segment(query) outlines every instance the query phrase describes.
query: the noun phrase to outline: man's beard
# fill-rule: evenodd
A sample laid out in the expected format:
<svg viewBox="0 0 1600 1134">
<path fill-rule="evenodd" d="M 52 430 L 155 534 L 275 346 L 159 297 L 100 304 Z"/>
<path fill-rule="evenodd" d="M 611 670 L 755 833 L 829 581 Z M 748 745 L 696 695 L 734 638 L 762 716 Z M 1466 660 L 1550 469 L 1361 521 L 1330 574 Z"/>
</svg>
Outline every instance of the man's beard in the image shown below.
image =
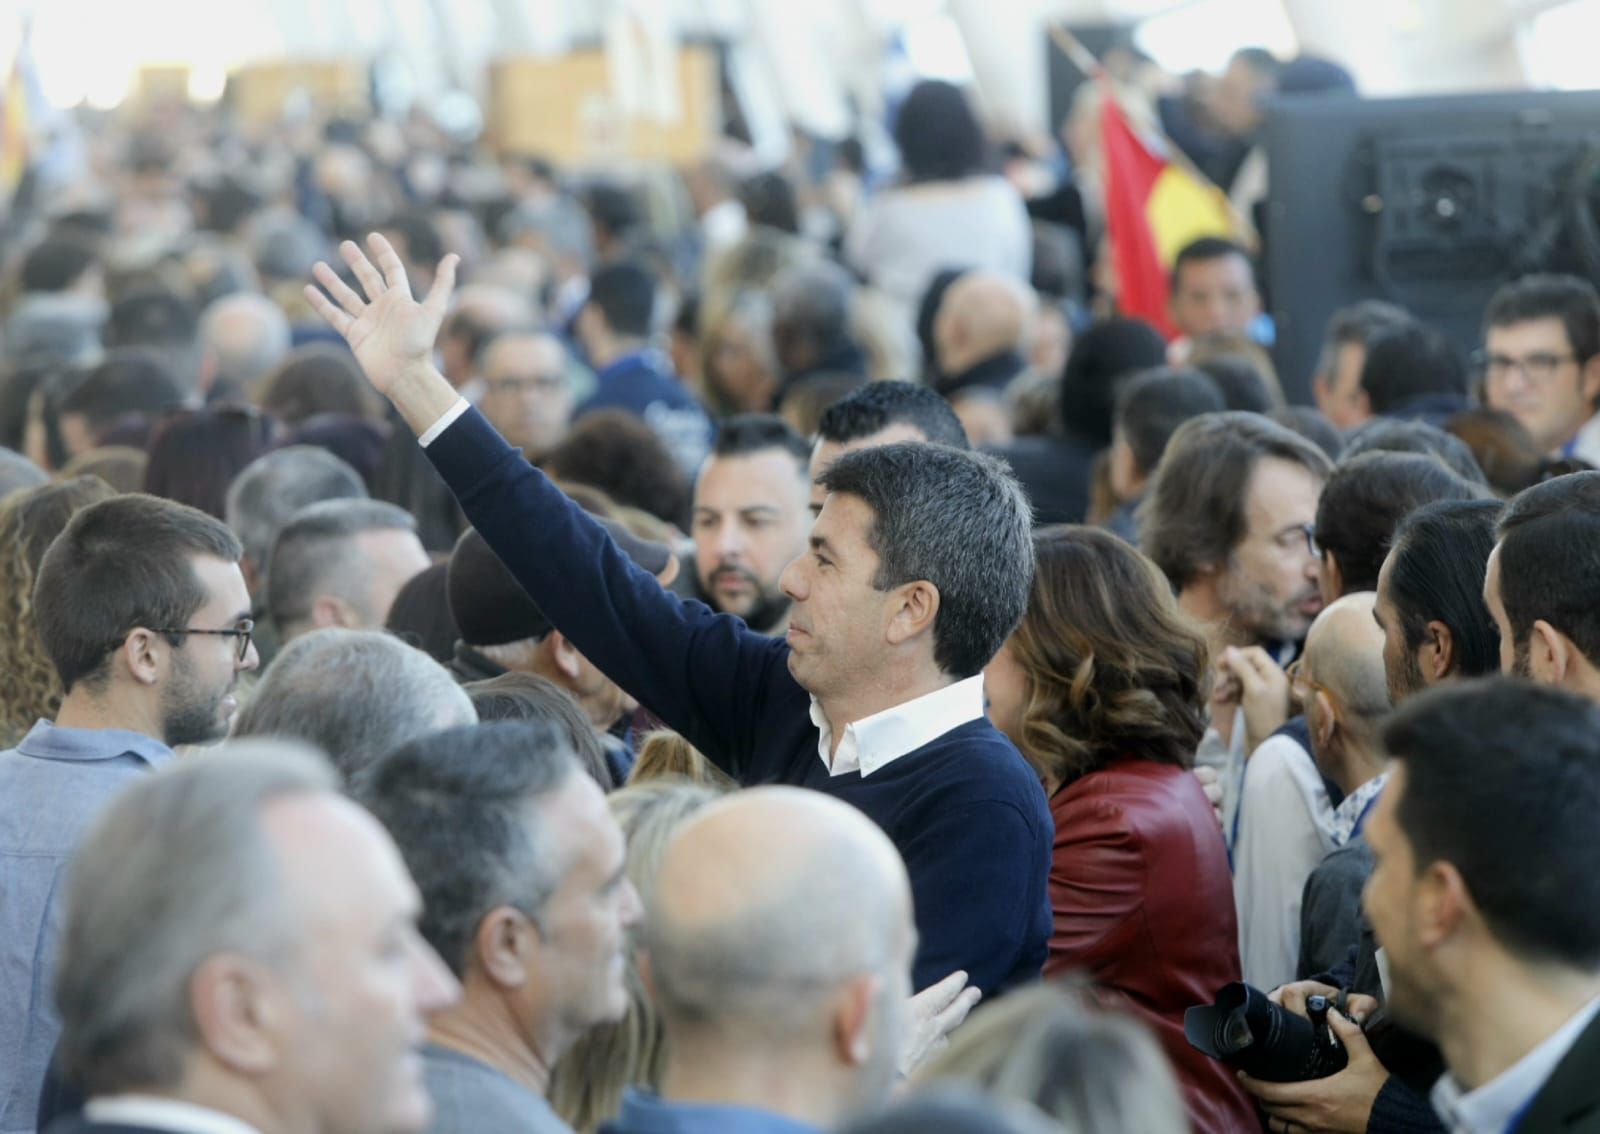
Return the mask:
<svg viewBox="0 0 1600 1134">
<path fill-rule="evenodd" d="M 1256 639 L 1264 641 L 1289 642 L 1300 641 L 1305 637 L 1312 619 L 1297 609 L 1301 603 L 1318 594 L 1316 587 L 1310 587 L 1287 602 L 1280 601 L 1269 589 L 1247 576 L 1233 563 L 1225 579 L 1221 597 L 1232 626 Z"/>
<path fill-rule="evenodd" d="M 221 703 L 231 690 L 232 685 L 216 691 L 206 691 L 199 687 L 188 664 L 180 659 L 177 663 L 173 681 L 164 697 L 162 706 L 163 740 L 170 747 L 210 743 L 226 735 L 228 723 L 220 714 Z"/>
<path fill-rule="evenodd" d="M 1534 677 L 1531 668 L 1531 635 L 1529 639 L 1516 643 L 1514 647 L 1513 662 L 1511 676 L 1532 681 Z"/>
<path fill-rule="evenodd" d="M 1403 652 L 1403 667 L 1400 673 L 1386 673 L 1391 705 L 1398 705 L 1405 699 L 1422 691 L 1427 683 L 1414 650 L 1408 647 Z"/>
<path fill-rule="evenodd" d="M 727 609 L 717 598 L 713 587 L 702 587 L 708 605 L 721 612 L 736 614 L 752 629 L 764 633 L 779 624 L 787 614 L 792 602 L 780 589 L 768 589 L 751 573 L 738 568 L 718 567 L 711 575 L 713 583 L 718 575 L 735 574 L 747 581 L 757 594 L 754 603 L 744 612 Z"/>
</svg>

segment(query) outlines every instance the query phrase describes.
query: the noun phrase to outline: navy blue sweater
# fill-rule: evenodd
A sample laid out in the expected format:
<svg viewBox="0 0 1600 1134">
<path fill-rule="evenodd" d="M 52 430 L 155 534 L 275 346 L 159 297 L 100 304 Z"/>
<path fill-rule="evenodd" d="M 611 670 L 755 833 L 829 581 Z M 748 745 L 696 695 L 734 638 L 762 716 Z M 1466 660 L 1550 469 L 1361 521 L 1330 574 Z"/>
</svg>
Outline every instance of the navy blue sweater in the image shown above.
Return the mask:
<svg viewBox="0 0 1600 1134">
<path fill-rule="evenodd" d="M 604 530 L 503 441 L 476 411 L 468 411 L 429 446 L 428 454 L 473 524 L 550 619 L 600 670 L 742 784 L 798 784 L 851 802 L 881 826 L 904 858 L 912 886 L 920 943 L 913 980 L 919 990 L 962 968 L 986 995 L 1039 976 L 1053 920 L 1046 891 L 1054 828 L 1041 785 L 1013 745 L 984 718 L 962 725 L 866 777 L 854 772 L 832 777 L 818 755 L 818 730 L 809 717 L 810 698 L 789 672 L 787 643 L 755 633 L 740 620 L 670 593 L 622 553 Z"/>
</svg>

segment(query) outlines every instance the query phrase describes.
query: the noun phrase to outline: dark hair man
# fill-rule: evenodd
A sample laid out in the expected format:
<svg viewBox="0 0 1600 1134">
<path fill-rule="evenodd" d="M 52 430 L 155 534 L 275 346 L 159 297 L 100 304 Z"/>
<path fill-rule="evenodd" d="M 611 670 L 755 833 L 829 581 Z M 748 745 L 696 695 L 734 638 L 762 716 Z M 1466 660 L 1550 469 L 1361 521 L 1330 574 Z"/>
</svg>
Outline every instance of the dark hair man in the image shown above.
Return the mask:
<svg viewBox="0 0 1600 1134">
<path fill-rule="evenodd" d="M 333 499 L 306 506 L 284 524 L 274 542 L 267 573 L 266 607 L 283 644 L 318 628 L 381 629 L 396 595 L 404 584 L 430 564 L 417 535 L 415 519 L 395 505 L 366 499 Z"/>
<path fill-rule="evenodd" d="M 1450 1130 L 1588 1131 L 1595 1129 L 1600 1087 L 1593 1070 L 1600 1047 L 1600 873 L 1593 868 L 1600 851 L 1594 816 L 1600 809 L 1600 708 L 1569 692 L 1495 678 L 1428 693 L 1400 709 L 1383 732 L 1394 770 L 1365 830 L 1376 861 L 1363 902 L 1387 961 L 1387 1005 L 1396 1019 L 1437 1041 L 1448 1071 L 1431 1092 L 1434 1106 Z"/>
<path fill-rule="evenodd" d="M 805 552 L 812 519 L 809 502 L 811 488 L 808 477 L 809 445 L 778 418 L 770 415 L 744 415 L 723 422 L 711 455 L 700 471 L 695 486 L 691 531 L 695 547 L 695 566 L 699 592 L 713 609 L 740 616 L 753 630 L 776 635 L 786 630 L 790 601 L 779 584 L 786 565 Z"/>
<path fill-rule="evenodd" d="M 1368 346 L 1380 332 L 1403 323 L 1410 318 L 1403 309 L 1383 301 L 1366 300 L 1337 311 L 1329 318 L 1312 382 L 1312 390 L 1318 409 L 1338 430 L 1347 431 L 1363 424 L 1374 416 L 1371 396 L 1361 383 Z"/>
<path fill-rule="evenodd" d="M 710 446 L 712 428 L 704 410 L 671 372 L 667 357 L 649 346 L 655 306 L 655 283 L 647 271 L 637 264 L 624 262 L 605 265 L 591 276 L 589 297 L 578 314 L 574 331 L 586 357 L 596 374 L 598 388 L 577 410 L 578 417 L 603 409 L 622 409 L 649 423 L 689 475 L 699 468 Z"/>
<path fill-rule="evenodd" d="M 825 373 L 866 374 L 866 357 L 851 335 L 850 323 L 854 284 L 848 272 L 835 263 L 821 261 L 794 266 L 781 273 L 772 284 L 773 341 L 782 381 L 780 394 L 808 377 Z"/>
<path fill-rule="evenodd" d="M 745 783 L 780 782 L 819 789 L 854 804 L 878 821 L 907 860 L 922 937 L 915 982 L 924 989 L 957 969 L 987 992 L 1037 976 L 1051 927 L 1046 882 L 1052 830 L 1042 790 L 1018 752 L 984 717 L 981 670 L 1021 618 L 1032 573 L 1028 508 L 1018 486 L 995 461 L 945 446 L 903 443 L 847 454 L 823 474 L 828 499 L 810 535 L 810 550 L 787 569 L 782 585 L 794 604 L 786 643 L 760 636 L 733 619 L 666 593 L 654 578 L 632 566 L 607 533 L 502 442 L 433 368 L 427 349 L 447 301 L 455 260 L 447 258 L 426 301 L 412 300 L 394 250 L 376 235 L 369 242 L 383 273 L 351 242 L 342 248 L 372 300 L 371 305 L 322 264 L 315 277 L 339 302 L 308 286 L 307 298 L 353 344 L 369 375 L 419 435 L 440 473 L 459 490 L 470 517 L 525 590 L 599 668 L 734 777 Z"/>
<path fill-rule="evenodd" d="M 1495 673 L 1499 663 L 1498 634 L 1483 597 L 1484 580 L 1502 504 L 1494 500 L 1445 501 L 1424 506 L 1405 520 L 1397 530 L 1379 576 L 1375 617 L 1385 632 L 1384 662 L 1392 699 L 1398 703 L 1428 686 L 1445 681 Z"/>
<path fill-rule="evenodd" d="M 89 1094 L 84 1113 L 51 1126 L 65 1134 L 250 1130 L 265 1134 L 336 1130 L 348 1134 L 426 1134 L 432 1111 L 416 1052 L 428 1014 L 454 1002 L 460 989 L 415 928 L 420 899 L 391 840 L 373 818 L 340 794 L 327 763 L 305 749 L 256 742 L 192 757 L 128 787 L 110 804 L 72 859 L 55 993 L 63 1021 L 60 1056 L 65 1075 Z"/>
<path fill-rule="evenodd" d="M 488 1134 L 515 1129 L 551 1134 L 567 1131 L 545 1100 L 552 1068 L 579 1037 L 595 1025 L 620 1019 L 628 1004 L 626 985 L 628 932 L 640 917 L 640 899 L 624 872 L 626 843 L 599 787 L 583 769 L 554 725 L 499 722 L 442 732 L 409 743 L 380 760 L 364 778 L 357 794 L 393 836 L 422 896 L 421 933 L 462 984 L 462 999 L 433 1017 L 423 1057 L 426 1080 L 435 1104 L 434 1134 Z"/>
<path fill-rule="evenodd" d="M 1174 432 L 1185 422 L 1203 414 L 1221 412 L 1226 408 L 1220 391 L 1210 377 L 1200 371 L 1162 367 L 1137 373 L 1119 385 L 1115 402 L 1112 445 L 1108 455 L 1110 485 L 1119 505 L 1105 526 L 1136 545 L 1138 541 L 1137 508 Z"/>
<path fill-rule="evenodd" d="M 966 450 L 969 446 L 960 421 L 945 399 L 929 388 L 910 382 L 887 381 L 869 383 L 830 406 L 822 415 L 809 469 L 812 484 L 810 505 L 813 514 L 820 513 L 826 494 L 819 485 L 822 474 L 842 455 L 865 448 L 903 441 L 927 441 Z"/>
<path fill-rule="evenodd" d="M 61 436 L 69 456 L 76 456 L 95 447 L 99 434 L 123 417 L 138 414 L 153 416 L 184 404 L 188 395 L 161 356 L 146 348 L 131 347 L 112 351 L 61 401 L 58 411 Z"/>
<path fill-rule="evenodd" d="M 1436 458 L 1415 454 L 1369 452 L 1338 464 L 1326 484 L 1318 504 L 1315 537 L 1321 556 L 1320 584 L 1325 603 L 1340 595 L 1377 589 L 1379 574 L 1397 528 L 1406 517 L 1427 503 L 1443 500 L 1485 499 L 1489 494 L 1482 486 L 1462 479 Z"/>
<path fill-rule="evenodd" d="M 1528 276 L 1502 287 L 1490 301 L 1485 316 L 1481 395 L 1488 407 L 1509 412 L 1527 428 L 1541 448 L 1553 457 L 1576 458 L 1600 467 L 1600 419 L 1595 416 L 1600 397 L 1600 297 L 1590 282 L 1571 276 L 1542 274 Z"/>
<path fill-rule="evenodd" d="M 1412 318 L 1376 330 L 1368 340 L 1359 382 L 1373 416 L 1420 417 L 1435 423 L 1466 407 L 1467 386 L 1465 365 L 1450 344 L 1439 331 Z"/>
<path fill-rule="evenodd" d="M 1178 251 L 1171 273 L 1169 313 L 1172 323 L 1184 337 L 1192 340 L 1219 333 L 1246 335 L 1261 312 L 1261 300 L 1252 263 L 1245 249 L 1233 241 L 1215 237 L 1201 237 Z"/>
<path fill-rule="evenodd" d="M 37 990 L 49 987 L 57 947 L 59 876 L 83 832 L 107 800 L 148 771 L 172 760 L 174 746 L 211 742 L 223 736 L 236 707 L 233 694 L 240 673 L 256 667 L 248 594 L 237 565 L 240 544 L 222 523 L 192 508 L 134 493 L 105 500 L 79 511 L 46 553 L 39 569 L 33 608 L 35 626 L 66 693 L 55 722 L 40 721 L 14 749 L 0 754 L 0 1018 L 5 1057 L 0 1058 L 0 1130 L 32 1130 L 41 1082 L 59 1027 L 54 1008 Z"/>
<path fill-rule="evenodd" d="M 1142 548 L 1169 577 L 1182 608 L 1205 626 L 1217 674 L 1211 709 L 1212 724 L 1196 758 L 1204 766 L 1217 767 L 1222 784 L 1222 816 L 1231 847 L 1243 783 L 1244 762 L 1251 751 L 1283 723 L 1288 693 L 1272 702 L 1245 694 L 1274 674 L 1282 686 L 1281 662 L 1271 655 L 1301 640 L 1323 605 L 1319 587 L 1319 561 L 1310 544 L 1319 496 L 1332 464 L 1313 443 L 1257 414 L 1224 411 L 1190 419 L 1173 434 L 1138 513 Z"/>
<path fill-rule="evenodd" d="M 629 1091 L 611 1131 L 624 1134 L 669 1130 L 823 1130 L 886 1101 L 907 1034 L 906 1000 L 915 939 L 906 871 L 894 846 L 870 820 L 836 800 L 790 788 L 766 787 L 737 793 L 702 809 L 673 834 L 664 851 L 646 919 L 644 973 L 663 1024 L 667 1054 L 659 1095 Z"/>
<path fill-rule="evenodd" d="M 1488 561 L 1482 596 L 1499 632 L 1500 669 L 1543 684 L 1561 686 L 1600 702 L 1600 472 L 1584 472 L 1554 479 L 1526 490 L 1511 501 L 1500 520 L 1496 545 Z"/>
</svg>

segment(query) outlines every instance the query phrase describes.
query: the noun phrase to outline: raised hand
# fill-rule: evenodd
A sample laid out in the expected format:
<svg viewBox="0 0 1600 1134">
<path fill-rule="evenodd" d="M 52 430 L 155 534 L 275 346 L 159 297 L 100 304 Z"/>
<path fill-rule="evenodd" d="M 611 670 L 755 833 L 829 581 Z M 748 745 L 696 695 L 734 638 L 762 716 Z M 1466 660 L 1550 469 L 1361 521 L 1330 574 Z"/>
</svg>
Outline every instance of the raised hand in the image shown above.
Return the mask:
<svg viewBox="0 0 1600 1134">
<path fill-rule="evenodd" d="M 379 392 L 387 395 L 408 375 L 433 372 L 432 351 L 453 288 L 458 257 L 449 254 L 441 261 L 429 293 L 420 303 L 412 297 L 401 259 L 384 236 L 375 233 L 367 238 L 372 260 L 352 241 L 343 242 L 339 249 L 366 294 L 366 299 L 346 284 L 325 262 L 317 262 L 312 273 L 327 292 L 308 284 L 304 293 L 316 311 L 346 339 L 369 380 Z"/>
</svg>

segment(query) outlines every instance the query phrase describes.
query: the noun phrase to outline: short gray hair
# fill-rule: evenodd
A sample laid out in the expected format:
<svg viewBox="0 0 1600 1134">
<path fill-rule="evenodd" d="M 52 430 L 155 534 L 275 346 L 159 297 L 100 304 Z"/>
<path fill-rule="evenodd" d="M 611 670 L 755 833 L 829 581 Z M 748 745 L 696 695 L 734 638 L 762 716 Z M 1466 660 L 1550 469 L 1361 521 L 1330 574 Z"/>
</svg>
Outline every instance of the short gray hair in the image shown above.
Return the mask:
<svg viewBox="0 0 1600 1134">
<path fill-rule="evenodd" d="M 513 906 L 535 920 L 573 865 L 573 848 L 559 846 L 545 830 L 550 812 L 540 804 L 582 770 L 561 730 L 551 723 L 503 721 L 434 733 L 405 744 L 379 759 L 360 777 L 355 794 L 390 831 L 424 899 L 420 932 L 457 976 L 465 976 L 475 934 L 484 917 L 497 907 Z"/>
<path fill-rule="evenodd" d="M 66 1076 L 92 1096 L 176 1085 L 197 1032 L 189 1006 L 188 979 L 208 956 L 231 951 L 277 963 L 295 946 L 272 856 L 259 824 L 262 809 L 279 798 L 336 792 L 334 772 L 317 753 L 297 745 L 233 744 L 177 762 L 123 790 L 93 826 L 70 862 L 55 994 L 63 1025 L 58 1055 Z"/>
<path fill-rule="evenodd" d="M 331 628 L 312 632 L 288 644 L 269 667 L 234 726 L 235 737 L 265 736 L 304 741 L 325 750 L 347 781 L 384 754 L 413 739 L 441 729 L 477 721 L 471 702 L 448 671 L 426 654 L 385 633 Z"/>
<path fill-rule="evenodd" d="M 267 569 L 266 609 L 281 633 L 310 618 L 315 599 L 322 594 L 332 594 L 353 604 L 358 603 L 365 583 L 365 568 L 359 557 L 351 554 L 350 542 L 361 533 L 388 530 L 417 531 L 416 518 L 394 504 L 366 499 L 335 499 L 313 504 L 298 511 L 285 523 L 274 542 Z M 371 614 L 381 621 L 382 610 Z"/>
<path fill-rule="evenodd" d="M 352 466 L 325 449 L 309 445 L 294 445 L 273 451 L 251 462 L 235 477 L 226 495 L 225 518 L 259 573 L 265 572 L 275 539 L 283 525 L 297 512 L 312 504 L 334 499 L 365 499 L 369 494 L 359 474 Z"/>
<path fill-rule="evenodd" d="M 291 348 L 291 332 L 287 317 L 276 303 L 262 295 L 243 292 L 221 297 L 205 308 L 200 320 L 199 339 L 201 347 L 211 352 L 217 369 L 216 382 L 223 389 L 246 385 L 262 377 L 279 365 Z"/>
<path fill-rule="evenodd" d="M 906 442 L 858 450 L 841 456 L 818 480 L 829 493 L 847 493 L 865 502 L 874 514 L 867 540 L 880 559 L 873 587 L 886 591 L 916 580 L 926 580 L 939 591 L 940 603 L 933 629 L 934 659 L 942 671 L 960 680 L 980 673 L 1019 623 L 1027 607 L 1034 565 L 1030 502 L 1006 465 L 991 457 L 936 444 Z"/>
</svg>

